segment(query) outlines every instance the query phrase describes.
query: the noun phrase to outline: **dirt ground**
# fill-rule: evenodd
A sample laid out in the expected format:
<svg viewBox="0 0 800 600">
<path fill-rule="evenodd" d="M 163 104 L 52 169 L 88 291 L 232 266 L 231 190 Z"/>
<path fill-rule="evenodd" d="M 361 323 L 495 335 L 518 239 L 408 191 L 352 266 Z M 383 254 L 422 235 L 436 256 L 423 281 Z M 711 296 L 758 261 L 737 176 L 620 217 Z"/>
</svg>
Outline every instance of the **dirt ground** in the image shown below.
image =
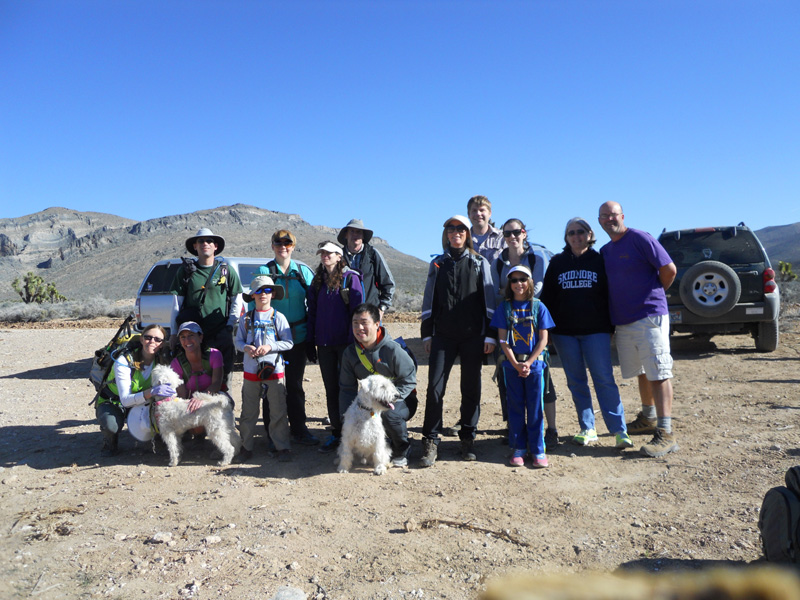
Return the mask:
<svg viewBox="0 0 800 600">
<path fill-rule="evenodd" d="M 210 459 L 211 444 L 187 452 L 178 468 L 168 468 L 164 446 L 136 443 L 125 431 L 119 457 L 100 458 L 101 437 L 89 401 L 94 393 L 86 377 L 92 353 L 115 333 L 111 322 L 99 328 L 0 328 L 0 598 L 269 598 L 283 585 L 299 588 L 311 598 L 475 598 L 490 578 L 516 571 L 580 573 L 638 567 L 650 571 L 750 563 L 761 556 L 757 519 L 764 492 L 782 482 L 785 470 L 800 461 L 799 419 L 800 335 L 784 333 L 777 353 L 756 354 L 752 340 L 743 336 L 718 337 L 707 343 L 675 338 L 675 427 L 681 450 L 662 459 L 642 458 L 637 451 L 617 452 L 598 415 L 599 444 L 584 448 L 567 443 L 577 431 L 577 419 L 560 368 L 553 368 L 558 393 L 558 424 L 562 443 L 550 456 L 550 469 L 508 468 L 497 393 L 486 366 L 483 375 L 483 405 L 475 464 L 459 461 L 456 438 L 444 438 L 438 463 L 431 469 L 392 469 L 380 478 L 363 468 L 349 474 L 336 474 L 331 457 L 319 454 L 315 448 L 295 447 L 293 463 L 280 463 L 266 454 L 263 438 L 257 438 L 255 460 L 246 465 L 218 469 Z M 325 409 L 318 367 L 307 368 L 308 411 L 313 432 L 323 437 Z M 417 323 L 389 323 L 390 333 L 404 336 L 422 358 Z M 457 421 L 459 367 L 454 368 L 447 397 L 447 425 Z M 620 389 L 629 418 L 639 409 L 635 382 L 622 380 Z M 410 424 L 415 438 L 413 464 L 420 453 L 420 413 Z M 422 364 L 418 387 L 425 389 L 427 366 Z M 237 397 L 241 372 L 234 379 Z"/>
</svg>

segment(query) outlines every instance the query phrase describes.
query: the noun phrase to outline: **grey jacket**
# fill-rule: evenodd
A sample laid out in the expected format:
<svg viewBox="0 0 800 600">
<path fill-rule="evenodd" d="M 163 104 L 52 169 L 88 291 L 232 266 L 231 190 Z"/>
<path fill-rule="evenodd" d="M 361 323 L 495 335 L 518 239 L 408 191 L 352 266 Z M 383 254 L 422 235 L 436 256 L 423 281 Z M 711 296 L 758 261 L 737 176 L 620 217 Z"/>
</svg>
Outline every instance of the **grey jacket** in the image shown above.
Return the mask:
<svg viewBox="0 0 800 600">
<path fill-rule="evenodd" d="M 395 285 L 391 272 L 385 260 L 378 250 L 366 242 L 361 252 L 355 255 L 350 252 L 345 244 L 343 255 L 347 265 L 361 273 L 364 292 L 364 302 L 374 305 L 385 311 L 391 306 Z"/>
</svg>

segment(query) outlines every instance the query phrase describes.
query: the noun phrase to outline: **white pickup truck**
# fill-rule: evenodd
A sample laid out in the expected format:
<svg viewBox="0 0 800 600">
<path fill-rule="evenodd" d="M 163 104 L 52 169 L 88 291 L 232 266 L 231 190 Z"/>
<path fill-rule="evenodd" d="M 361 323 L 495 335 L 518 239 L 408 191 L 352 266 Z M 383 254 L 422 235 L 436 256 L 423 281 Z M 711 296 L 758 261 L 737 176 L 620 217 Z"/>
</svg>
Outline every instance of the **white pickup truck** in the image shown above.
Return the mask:
<svg viewBox="0 0 800 600">
<path fill-rule="evenodd" d="M 177 297 L 170 292 L 171 284 L 182 262 L 180 258 L 162 260 L 155 263 L 150 269 L 139 288 L 135 304 L 135 314 L 137 326 L 139 330 L 154 323 L 160 325 L 169 331 L 170 325 L 178 310 Z M 220 257 L 227 263 L 228 268 L 236 272 L 241 282 L 245 293 L 249 293 L 249 284 L 258 268 L 266 264 L 271 259 L 254 257 Z"/>
</svg>

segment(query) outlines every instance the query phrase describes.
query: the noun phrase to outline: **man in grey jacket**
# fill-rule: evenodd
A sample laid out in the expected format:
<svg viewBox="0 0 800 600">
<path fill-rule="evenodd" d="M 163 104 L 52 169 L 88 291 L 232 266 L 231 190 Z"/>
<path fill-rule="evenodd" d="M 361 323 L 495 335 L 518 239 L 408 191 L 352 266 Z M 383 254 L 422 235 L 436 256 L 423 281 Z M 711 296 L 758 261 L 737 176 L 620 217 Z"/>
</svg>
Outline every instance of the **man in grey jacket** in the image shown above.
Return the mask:
<svg viewBox="0 0 800 600">
<path fill-rule="evenodd" d="M 406 423 L 416 409 L 416 367 L 411 357 L 398 343 L 394 341 L 380 324 L 380 313 L 375 305 L 364 303 L 356 308 L 352 320 L 352 326 L 355 342 L 346 349 L 343 355 L 340 374 L 339 410 L 342 416 L 358 394 L 358 380 L 364 379 L 373 374 L 380 374 L 390 379 L 399 392 L 399 397 L 394 403 L 394 409 L 382 412 L 383 425 L 391 443 L 391 461 L 393 466 L 406 468 L 409 445 Z"/>
<path fill-rule="evenodd" d="M 338 234 L 337 239 L 344 248 L 343 257 L 348 267 L 361 272 L 364 291 L 364 302 L 372 304 L 380 309 L 381 318 L 391 305 L 394 293 L 395 283 L 390 270 L 385 260 L 378 250 L 369 243 L 373 236 L 373 231 L 366 228 L 361 219 L 351 219 L 345 227 Z"/>
</svg>

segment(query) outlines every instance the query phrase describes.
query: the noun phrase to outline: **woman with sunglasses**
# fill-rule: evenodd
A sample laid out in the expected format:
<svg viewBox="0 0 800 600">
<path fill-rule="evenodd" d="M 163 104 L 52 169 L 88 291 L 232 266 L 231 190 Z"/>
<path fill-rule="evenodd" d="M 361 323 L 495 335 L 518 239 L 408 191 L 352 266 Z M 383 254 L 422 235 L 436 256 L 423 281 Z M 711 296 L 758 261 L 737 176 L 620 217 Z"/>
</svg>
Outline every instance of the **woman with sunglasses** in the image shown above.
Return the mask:
<svg viewBox="0 0 800 600">
<path fill-rule="evenodd" d="M 551 336 L 561 361 L 571 394 L 577 410 L 580 431 L 572 440 L 578 445 L 587 445 L 598 441 L 591 395 L 586 372 L 587 367 L 592 378 L 599 406 L 609 432 L 616 435 L 615 446 L 620 449 L 633 447 L 626 430 L 624 410 L 612 370 L 610 338 L 613 331 L 608 308 L 608 285 L 602 256 L 592 248 L 596 241 L 595 235 L 587 220 L 575 217 L 566 224 L 564 239 L 566 243 L 563 252 L 553 257 L 547 270 L 541 298 L 550 309 L 556 324 Z"/>
<path fill-rule="evenodd" d="M 337 449 L 341 440 L 342 414 L 339 404 L 339 377 L 344 350 L 353 343 L 352 316 L 359 304 L 363 302 L 364 294 L 360 274 L 346 266 L 341 247 L 330 241 L 325 241 L 319 244 L 317 253 L 320 257 L 320 263 L 307 293 L 308 319 L 306 354 L 308 359 L 315 363 L 318 359 L 326 395 L 327 407 L 332 430 L 331 435 L 318 450 L 322 453 L 330 453 Z"/>
<path fill-rule="evenodd" d="M 319 444 L 319 439 L 308 430 L 303 384 L 306 362 L 307 321 L 308 317 L 306 295 L 314 276 L 314 272 L 308 265 L 292 258 L 297 243 L 295 235 L 289 230 L 281 229 L 273 233 L 271 240 L 274 258 L 258 269 L 258 274 L 269 275 L 275 283 L 283 288 L 284 294 L 281 299 L 272 298 L 272 306 L 288 320 L 295 345 L 290 350 L 283 352 L 285 367 L 286 401 L 292 442 L 310 446 Z M 269 433 L 270 414 L 268 401 L 266 396 L 263 400 L 263 419 L 265 428 Z"/>
<path fill-rule="evenodd" d="M 502 234 L 507 245 L 492 265 L 492 276 L 498 305 L 506 298 L 508 273 L 515 267 L 521 265 L 526 267 L 531 271 L 534 297 L 539 298 L 542 290 L 544 276 L 549 262 L 549 257 L 543 250 L 530 245 L 525 224 L 520 219 L 510 218 L 502 226 Z M 544 387 L 544 410 L 546 422 L 545 437 L 545 444 L 548 451 L 554 450 L 559 443 L 556 421 L 556 393 L 550 373 L 550 367 L 546 363 L 543 375 Z M 508 421 L 504 374 L 501 370 L 497 377 L 503 420 Z"/>
<path fill-rule="evenodd" d="M 461 389 L 460 426 L 461 455 L 463 460 L 475 461 L 474 443 L 480 410 L 481 386 L 481 369 L 484 355 L 494 351 L 495 343 L 489 324 L 495 307 L 495 298 L 488 261 L 474 250 L 469 221 L 465 216 L 456 215 L 444 221 L 442 237 L 443 253 L 431 261 L 423 297 L 421 335 L 425 351 L 429 353 L 429 373 L 423 429 L 423 456 L 419 466 L 431 467 L 438 457 L 438 445 L 442 431 L 443 401 L 447 381 L 456 357 L 461 360 Z"/>
<path fill-rule="evenodd" d="M 162 385 L 151 389 L 150 378 L 154 364 L 165 364 L 161 351 L 167 332 L 159 325 L 150 325 L 142 332 L 140 345 L 134 345 L 132 350 L 118 357 L 109 376 L 108 387 L 113 397 L 109 399 L 101 397 L 97 400 L 96 413 L 104 439 L 101 455 L 112 456 L 118 453 L 118 437 L 124 423 L 128 410 L 134 406 L 147 404 L 153 395 L 166 396 L 175 395 L 175 391 L 168 385 Z"/>
</svg>

